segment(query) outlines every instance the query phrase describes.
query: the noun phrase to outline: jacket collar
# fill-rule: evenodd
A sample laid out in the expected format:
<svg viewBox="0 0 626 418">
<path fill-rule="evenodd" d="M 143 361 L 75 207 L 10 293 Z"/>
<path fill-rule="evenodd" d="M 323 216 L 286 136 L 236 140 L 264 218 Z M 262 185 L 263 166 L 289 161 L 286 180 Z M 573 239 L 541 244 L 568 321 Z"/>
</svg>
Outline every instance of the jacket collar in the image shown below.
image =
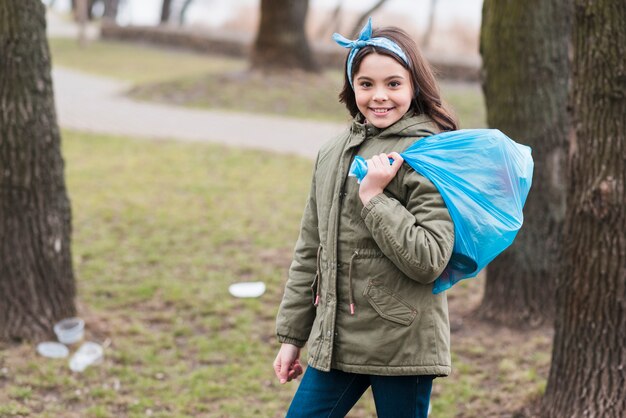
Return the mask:
<svg viewBox="0 0 626 418">
<path fill-rule="evenodd" d="M 435 134 L 439 131 L 436 125 L 428 115 L 421 114 L 417 115 L 411 111 L 406 114 L 399 120 L 387 128 L 381 129 L 369 124 L 363 122 L 364 118 L 360 113 L 355 116 L 352 121 L 351 132 L 359 136 L 364 135 L 365 138 L 377 137 L 381 139 L 392 137 L 412 137 L 426 136 Z"/>
</svg>

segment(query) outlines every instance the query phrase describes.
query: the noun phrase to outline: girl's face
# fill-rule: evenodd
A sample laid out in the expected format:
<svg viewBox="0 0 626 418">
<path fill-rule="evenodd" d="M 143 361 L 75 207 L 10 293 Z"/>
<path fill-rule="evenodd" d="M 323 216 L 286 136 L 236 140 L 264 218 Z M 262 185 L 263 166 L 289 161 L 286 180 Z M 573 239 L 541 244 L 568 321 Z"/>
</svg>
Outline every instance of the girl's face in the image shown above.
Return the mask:
<svg viewBox="0 0 626 418">
<path fill-rule="evenodd" d="M 354 76 L 354 89 L 357 106 L 362 115 L 366 118 L 367 122 L 381 129 L 389 127 L 400 119 L 409 110 L 414 93 L 409 72 L 399 63 L 391 57 L 374 53 L 370 53 L 362 60 L 358 71 Z"/>
</svg>

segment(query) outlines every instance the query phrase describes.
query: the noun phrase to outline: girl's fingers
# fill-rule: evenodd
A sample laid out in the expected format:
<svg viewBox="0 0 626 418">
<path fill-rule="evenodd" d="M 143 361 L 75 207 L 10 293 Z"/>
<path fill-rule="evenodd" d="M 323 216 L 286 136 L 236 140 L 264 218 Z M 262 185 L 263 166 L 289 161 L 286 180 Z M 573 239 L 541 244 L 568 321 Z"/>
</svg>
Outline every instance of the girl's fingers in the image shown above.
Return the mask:
<svg viewBox="0 0 626 418">
<path fill-rule="evenodd" d="M 294 369 L 290 371 L 288 375 L 288 381 L 295 379 L 302 374 L 302 369 Z"/>
<path fill-rule="evenodd" d="M 299 361 L 297 359 L 293 367 L 294 371 L 297 373 L 296 376 L 301 374 L 303 373 L 303 369 Z"/>
<path fill-rule="evenodd" d="M 368 161 L 371 161 L 371 164 L 372 168 L 378 170 L 380 167 L 380 163 L 379 159 L 377 155 L 375 155 Z"/>
<path fill-rule="evenodd" d="M 383 153 L 380 154 L 376 156 L 376 157 L 379 163 L 379 167 L 382 169 L 386 169 L 389 165 L 389 161 L 387 155 Z"/>
<path fill-rule="evenodd" d="M 404 161 L 404 160 L 401 155 L 396 152 L 391 152 L 393 153 L 388 154 L 388 157 L 393 159 L 393 163 L 391 164 L 391 168 L 394 175 L 396 174 L 402 165 Z"/>
<path fill-rule="evenodd" d="M 394 153 L 388 154 L 382 153 L 378 155 L 374 155 L 368 162 L 368 173 L 370 170 L 374 171 L 392 175 L 395 175 L 398 169 L 401 165 L 403 161 L 402 157 L 398 153 Z M 394 160 L 395 166 L 390 163 L 389 159 L 391 156 Z M 392 157 L 393 154 L 396 158 Z"/>
<path fill-rule="evenodd" d="M 287 382 L 287 380 L 289 372 L 289 363 L 287 358 L 283 357 L 281 360 L 279 374 L 279 379 L 281 384 Z"/>
<path fill-rule="evenodd" d="M 380 155 L 375 155 L 368 161 L 371 161 L 374 168 L 378 170 L 385 170 L 389 165 L 389 163 L 388 158 L 386 154 L 378 154 Z"/>
<path fill-rule="evenodd" d="M 392 164 L 392 165 L 398 163 L 401 165 L 404 161 L 403 157 L 398 153 L 396 152 L 392 152 L 388 154 L 387 157 L 392 159 L 394 160 Z"/>
<path fill-rule="evenodd" d="M 288 376 L 288 381 L 290 381 L 296 378 L 302 374 L 303 372 L 302 366 L 300 364 L 298 360 L 295 360 L 290 369 Z"/>
<path fill-rule="evenodd" d="M 280 357 L 277 357 L 274 362 L 273 366 L 275 373 L 276 377 L 280 380 L 281 376 L 280 374 L 281 368 L 281 362 L 279 358 Z"/>
</svg>

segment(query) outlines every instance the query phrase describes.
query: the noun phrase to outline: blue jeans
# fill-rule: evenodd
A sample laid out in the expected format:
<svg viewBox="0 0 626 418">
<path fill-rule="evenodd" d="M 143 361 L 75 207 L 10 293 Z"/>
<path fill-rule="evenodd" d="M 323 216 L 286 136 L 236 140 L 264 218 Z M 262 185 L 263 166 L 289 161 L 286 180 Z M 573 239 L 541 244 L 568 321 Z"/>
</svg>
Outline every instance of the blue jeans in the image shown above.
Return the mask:
<svg viewBox="0 0 626 418">
<path fill-rule="evenodd" d="M 433 380 L 435 376 L 379 376 L 349 373 L 333 369 L 329 372 L 324 372 L 308 367 L 297 390 L 287 414 L 287 418 L 328 418 L 345 417 L 369 386 L 371 385 L 378 418 L 427 418 Z"/>
</svg>

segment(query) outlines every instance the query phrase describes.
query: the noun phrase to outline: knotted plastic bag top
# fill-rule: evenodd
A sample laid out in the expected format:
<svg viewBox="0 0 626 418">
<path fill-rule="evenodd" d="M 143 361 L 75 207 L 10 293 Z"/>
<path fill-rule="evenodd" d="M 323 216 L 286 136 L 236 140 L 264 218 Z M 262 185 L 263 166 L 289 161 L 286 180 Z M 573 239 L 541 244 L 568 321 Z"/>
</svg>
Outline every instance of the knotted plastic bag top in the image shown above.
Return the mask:
<svg viewBox="0 0 626 418">
<path fill-rule="evenodd" d="M 432 182 L 443 197 L 454 224 L 455 240 L 452 257 L 443 272 L 434 282 L 433 293 L 439 293 L 448 289 L 460 280 L 476 276 L 485 266 L 512 243 L 523 222 L 523 207 L 532 183 L 533 162 L 530 147 L 516 143 L 497 129 L 469 129 L 442 133 L 418 140 L 401 154 L 407 164 Z M 367 173 L 367 164 L 362 157 L 356 156 L 349 173 L 360 182 Z"/>
</svg>

